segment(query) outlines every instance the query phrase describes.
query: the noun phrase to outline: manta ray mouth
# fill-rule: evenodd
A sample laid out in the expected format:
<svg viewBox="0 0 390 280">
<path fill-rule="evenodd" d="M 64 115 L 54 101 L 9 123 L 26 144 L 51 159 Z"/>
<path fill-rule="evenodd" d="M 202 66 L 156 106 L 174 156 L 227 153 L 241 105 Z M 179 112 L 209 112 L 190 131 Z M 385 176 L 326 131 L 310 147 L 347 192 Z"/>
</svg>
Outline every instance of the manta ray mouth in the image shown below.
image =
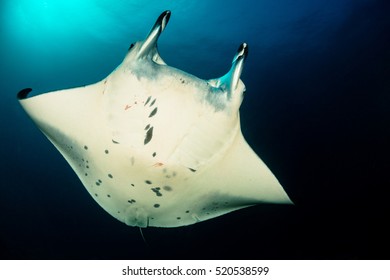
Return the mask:
<svg viewBox="0 0 390 280">
<path fill-rule="evenodd" d="M 231 76 L 229 83 L 232 89 L 236 89 L 239 82 L 240 78 L 244 65 L 244 63 L 248 55 L 248 44 L 246 43 L 242 43 L 239 47 L 237 52 L 232 62 L 232 67 L 230 71 L 231 72 L 230 76 Z"/>
<path fill-rule="evenodd" d="M 161 28 L 161 33 L 164 30 L 169 20 L 171 15 L 171 11 L 167 10 L 160 15 L 156 21 L 155 25 L 153 26 L 152 30 L 156 28 L 156 27 Z"/>
<path fill-rule="evenodd" d="M 140 57 L 144 56 L 157 46 L 157 42 L 162 32 L 163 32 L 167 25 L 169 21 L 171 14 L 172 13 L 169 10 L 165 11 L 160 15 L 151 29 L 142 46 L 138 53 Z"/>
<path fill-rule="evenodd" d="M 233 63 L 237 60 L 242 59 L 246 59 L 248 55 L 248 44 L 246 43 L 242 43 L 239 47 L 236 55 L 234 59 L 233 58 Z"/>
</svg>

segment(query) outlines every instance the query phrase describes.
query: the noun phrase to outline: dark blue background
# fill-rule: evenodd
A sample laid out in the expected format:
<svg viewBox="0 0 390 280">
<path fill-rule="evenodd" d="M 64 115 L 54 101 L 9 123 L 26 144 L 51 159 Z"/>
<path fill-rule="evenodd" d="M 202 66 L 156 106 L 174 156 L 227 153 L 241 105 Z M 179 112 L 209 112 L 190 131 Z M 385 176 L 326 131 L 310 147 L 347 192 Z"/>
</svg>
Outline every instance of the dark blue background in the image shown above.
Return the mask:
<svg viewBox="0 0 390 280">
<path fill-rule="evenodd" d="M 161 1 L 87 0 L 81 1 L 5 0 L 0 3 L 0 71 L 1 75 L 0 130 L 0 257 L 4 259 L 145 259 L 149 258 L 220 259 L 389 259 L 389 208 L 388 198 L 390 159 L 390 6 L 388 0 L 310 0 L 168 1 Z M 166 9 L 172 10 L 172 17 L 159 42 L 160 52 L 166 63 L 206 79 L 220 76 L 229 70 L 231 60 L 239 44 L 244 41 L 249 44 L 249 54 L 242 77 L 248 89 L 241 109 L 242 129 L 247 140 L 280 181 L 296 206 L 262 205 L 245 209 L 191 226 L 171 229 L 148 228 L 143 230 L 147 245 L 137 229 L 120 223 L 106 213 L 93 201 L 67 163 L 25 114 L 15 98 L 21 88 L 32 87 L 36 93 L 93 83 L 107 76 L 121 61 L 130 43 L 144 38 L 159 14 Z"/>
</svg>

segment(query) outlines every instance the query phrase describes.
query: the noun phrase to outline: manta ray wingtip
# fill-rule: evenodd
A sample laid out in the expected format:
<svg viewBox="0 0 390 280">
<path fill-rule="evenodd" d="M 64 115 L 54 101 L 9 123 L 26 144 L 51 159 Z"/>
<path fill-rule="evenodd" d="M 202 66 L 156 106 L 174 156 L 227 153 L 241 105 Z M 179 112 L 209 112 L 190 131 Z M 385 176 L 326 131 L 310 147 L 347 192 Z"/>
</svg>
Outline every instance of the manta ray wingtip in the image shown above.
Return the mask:
<svg viewBox="0 0 390 280">
<path fill-rule="evenodd" d="M 27 88 L 20 90 L 17 94 L 17 96 L 18 100 L 22 100 L 27 98 L 28 94 L 32 91 L 32 88 Z"/>
</svg>

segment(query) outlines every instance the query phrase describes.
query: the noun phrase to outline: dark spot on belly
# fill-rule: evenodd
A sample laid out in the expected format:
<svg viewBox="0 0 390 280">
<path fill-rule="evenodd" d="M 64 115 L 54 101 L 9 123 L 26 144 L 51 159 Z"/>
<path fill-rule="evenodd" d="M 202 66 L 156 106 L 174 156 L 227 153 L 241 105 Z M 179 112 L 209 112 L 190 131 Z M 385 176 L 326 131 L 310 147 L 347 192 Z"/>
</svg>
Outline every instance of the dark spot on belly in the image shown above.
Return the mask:
<svg viewBox="0 0 390 280">
<path fill-rule="evenodd" d="M 151 190 L 157 195 L 155 196 L 160 196 L 158 197 L 162 196 L 161 191 L 160 193 L 160 188 L 158 187 L 156 188 L 151 188 Z"/>
<path fill-rule="evenodd" d="M 151 184 L 153 183 L 149 180 L 145 180 L 145 183 L 147 184 Z"/>
<path fill-rule="evenodd" d="M 106 149 L 105 152 L 107 154 L 110 152 Z"/>
<path fill-rule="evenodd" d="M 127 203 L 131 203 L 130 204 L 137 202 L 133 199 L 131 199 L 127 201 L 129 202 Z"/>
<path fill-rule="evenodd" d="M 187 168 L 192 172 L 196 172 L 198 170 L 191 168 Z"/>
<path fill-rule="evenodd" d="M 154 158 L 156 156 L 156 152 L 155 151 L 152 155 Z"/>
<path fill-rule="evenodd" d="M 148 130 L 150 128 L 150 124 L 148 124 L 144 129 L 144 130 Z"/>
<path fill-rule="evenodd" d="M 164 186 L 163 189 L 166 191 L 172 191 L 172 187 L 168 186 Z"/>
<path fill-rule="evenodd" d="M 118 144 L 120 143 L 112 139 L 112 141 L 114 144 Z"/>
<path fill-rule="evenodd" d="M 153 127 L 152 127 L 147 131 L 144 141 L 144 145 L 148 144 L 151 140 L 153 136 Z"/>
<path fill-rule="evenodd" d="M 159 208 L 160 206 L 160 204 L 154 204 L 155 209 L 156 208 Z"/>
<path fill-rule="evenodd" d="M 84 148 L 86 150 L 88 150 L 88 146 L 85 145 Z"/>
<path fill-rule="evenodd" d="M 113 177 L 113 175 L 112 174 L 108 174 L 108 177 L 112 179 Z"/>
<path fill-rule="evenodd" d="M 156 100 L 155 98 L 151 103 L 149 107 L 151 107 L 155 104 Z"/>
<path fill-rule="evenodd" d="M 157 112 L 158 108 L 156 108 L 158 107 L 154 108 L 152 112 L 150 113 L 149 118 L 153 117 Z"/>
<path fill-rule="evenodd" d="M 145 107 L 151 99 L 151 96 L 149 96 L 146 101 L 144 105 Z"/>
</svg>

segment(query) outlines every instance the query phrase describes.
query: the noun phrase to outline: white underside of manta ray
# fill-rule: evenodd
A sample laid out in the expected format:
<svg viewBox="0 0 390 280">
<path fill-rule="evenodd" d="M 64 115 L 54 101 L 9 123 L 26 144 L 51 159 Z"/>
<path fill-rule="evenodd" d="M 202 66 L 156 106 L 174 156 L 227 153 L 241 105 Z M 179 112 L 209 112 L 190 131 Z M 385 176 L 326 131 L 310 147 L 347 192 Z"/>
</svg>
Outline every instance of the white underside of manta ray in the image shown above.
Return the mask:
<svg viewBox="0 0 390 280">
<path fill-rule="evenodd" d="M 68 162 L 96 202 L 115 218 L 131 226 L 178 227 L 210 219 L 238 209 L 262 203 L 292 203 L 276 178 L 245 141 L 240 128 L 239 110 L 245 89 L 240 77 L 248 50 L 247 44 L 243 43 L 234 57 L 230 71 L 219 79 L 203 80 L 165 64 L 157 51 L 157 41 L 169 20 L 171 11 L 164 11 L 157 20 L 146 39 L 131 45 L 122 63 L 108 76 L 98 83 L 87 86 L 51 92 L 31 97 L 27 96 L 31 89 L 23 89 L 18 95 L 20 103 L 27 113 Z"/>
</svg>

